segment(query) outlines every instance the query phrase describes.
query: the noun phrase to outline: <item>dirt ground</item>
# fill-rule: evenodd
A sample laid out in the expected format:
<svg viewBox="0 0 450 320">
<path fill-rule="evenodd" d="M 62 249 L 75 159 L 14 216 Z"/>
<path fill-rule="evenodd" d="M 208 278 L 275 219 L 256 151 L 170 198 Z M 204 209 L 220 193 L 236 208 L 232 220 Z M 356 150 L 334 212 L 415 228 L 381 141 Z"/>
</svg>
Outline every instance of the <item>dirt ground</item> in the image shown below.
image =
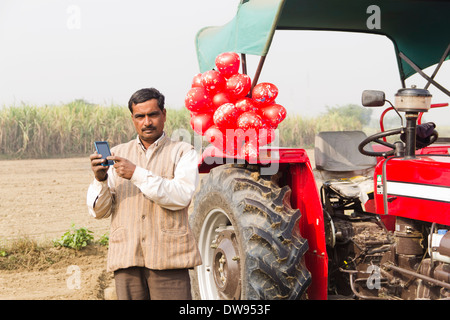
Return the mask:
<svg viewBox="0 0 450 320">
<path fill-rule="evenodd" d="M 43 243 L 47 243 L 62 236 L 74 224 L 78 227 L 84 227 L 94 232 L 94 240 L 109 231 L 109 219 L 97 220 L 89 216 L 86 205 L 86 189 L 94 177 L 90 167 L 89 158 L 82 158 L 0 161 L 0 245 L 19 239 L 27 238 Z M 0 271 L 0 300 L 92 300 L 114 298 L 112 274 L 106 272 L 106 247 L 90 246 L 87 250 L 83 249 L 54 264 L 49 268 L 40 271 L 35 268 L 16 271 Z M 312 164 L 311 152 L 308 150 Z M 53 247 L 51 250 L 62 250 Z"/>
<path fill-rule="evenodd" d="M 109 230 L 109 219 L 97 220 L 89 216 L 85 202 L 87 188 L 93 177 L 88 157 L 66 159 L 24 160 L 0 161 L 0 240 L 2 244 L 21 238 L 28 238 L 43 243 L 59 238 L 74 224 L 78 227 L 84 227 L 94 232 L 95 241 Z M 66 300 L 91 299 L 103 298 L 103 289 L 111 283 L 111 276 L 106 271 L 106 247 L 94 246 L 87 250 L 83 250 L 53 265 L 49 269 L 42 271 L 0 271 L 0 300 L 30 300 L 34 299 L 45 300 L 62 299 Z"/>
</svg>

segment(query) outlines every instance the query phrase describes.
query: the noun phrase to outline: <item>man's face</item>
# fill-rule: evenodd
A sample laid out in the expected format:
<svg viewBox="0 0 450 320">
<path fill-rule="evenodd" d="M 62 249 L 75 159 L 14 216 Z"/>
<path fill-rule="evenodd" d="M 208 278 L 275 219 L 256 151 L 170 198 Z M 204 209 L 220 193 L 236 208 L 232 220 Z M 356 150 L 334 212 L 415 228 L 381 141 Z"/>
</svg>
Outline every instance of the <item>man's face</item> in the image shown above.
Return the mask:
<svg viewBox="0 0 450 320">
<path fill-rule="evenodd" d="M 137 104 L 133 104 L 132 109 L 132 120 L 138 134 L 142 142 L 146 148 L 153 143 L 162 135 L 166 118 L 166 109 L 161 110 L 158 106 L 157 99 L 152 99 L 145 102 Z"/>
</svg>

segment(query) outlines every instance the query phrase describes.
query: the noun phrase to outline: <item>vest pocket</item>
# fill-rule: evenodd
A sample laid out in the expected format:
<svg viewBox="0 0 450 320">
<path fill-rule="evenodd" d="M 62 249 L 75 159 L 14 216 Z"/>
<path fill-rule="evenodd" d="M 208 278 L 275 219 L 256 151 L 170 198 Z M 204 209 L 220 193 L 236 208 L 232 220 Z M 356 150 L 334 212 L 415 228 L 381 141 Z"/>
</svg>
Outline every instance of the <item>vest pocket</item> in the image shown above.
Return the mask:
<svg viewBox="0 0 450 320">
<path fill-rule="evenodd" d="M 112 231 L 112 232 L 109 238 L 109 242 L 112 243 L 124 243 L 126 240 L 127 236 L 127 232 L 125 228 L 123 227 L 119 227 Z"/>
<path fill-rule="evenodd" d="M 179 235 L 187 233 L 187 220 L 186 213 L 182 211 L 168 211 L 164 212 L 160 212 L 161 222 L 161 230 L 164 232 L 174 234 L 179 234 Z"/>
</svg>

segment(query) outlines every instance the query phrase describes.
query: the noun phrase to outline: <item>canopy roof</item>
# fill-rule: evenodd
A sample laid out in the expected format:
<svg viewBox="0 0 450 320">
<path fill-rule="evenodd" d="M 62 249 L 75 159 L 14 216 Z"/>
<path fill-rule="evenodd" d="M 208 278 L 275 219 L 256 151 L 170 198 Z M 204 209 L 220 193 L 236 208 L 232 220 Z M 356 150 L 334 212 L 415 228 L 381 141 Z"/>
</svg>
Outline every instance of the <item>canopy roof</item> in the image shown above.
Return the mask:
<svg viewBox="0 0 450 320">
<path fill-rule="evenodd" d="M 227 24 L 217 27 L 207 27 L 200 30 L 196 37 L 196 46 L 199 65 L 201 72 L 214 68 L 215 57 L 220 53 L 229 51 L 260 56 L 264 56 L 268 53 L 275 30 L 318 30 L 359 32 L 385 35 L 393 42 L 397 57 L 402 82 L 416 71 L 400 57 L 402 53 L 422 70 L 439 62 L 450 43 L 450 2 L 441 0 L 339 0 L 241 0 L 234 18 Z M 374 12 L 367 9 L 374 4 L 379 7 L 380 29 L 369 29 L 367 23 Z"/>
</svg>

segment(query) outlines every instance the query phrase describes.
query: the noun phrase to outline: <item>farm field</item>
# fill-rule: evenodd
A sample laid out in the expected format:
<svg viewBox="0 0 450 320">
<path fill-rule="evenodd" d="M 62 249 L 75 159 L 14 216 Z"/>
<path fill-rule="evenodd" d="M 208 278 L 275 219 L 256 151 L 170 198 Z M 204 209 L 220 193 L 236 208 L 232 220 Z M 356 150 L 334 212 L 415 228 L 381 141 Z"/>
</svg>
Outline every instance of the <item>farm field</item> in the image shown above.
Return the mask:
<svg viewBox="0 0 450 320">
<path fill-rule="evenodd" d="M 61 237 L 74 224 L 78 227 L 84 227 L 94 232 L 94 241 L 109 230 L 109 219 L 97 220 L 89 216 L 85 202 L 87 187 L 93 178 L 88 157 L 78 158 L 26 160 L 8 160 L 0 161 L 0 244 L 18 239 L 30 239 L 45 243 Z M 67 252 L 67 257 L 48 267 L 42 268 L 38 265 L 16 270 L 0 270 L 0 300 L 95 300 L 104 298 L 104 289 L 113 285 L 112 274 L 106 272 L 106 247 L 94 245 L 76 252 L 71 249 L 50 248 L 50 250 Z M 81 283 L 79 289 L 70 284 L 74 274 L 70 266 L 78 266 Z M 312 164 L 313 153 L 308 150 Z"/>
<path fill-rule="evenodd" d="M 79 227 L 84 227 L 93 231 L 95 240 L 109 230 L 109 220 L 97 220 L 89 216 L 85 203 L 87 187 L 93 177 L 90 168 L 89 158 L 84 158 L 23 160 L 0 161 L 0 241 L 4 242 L 24 238 L 35 240 L 39 243 L 47 242 L 60 237 L 74 224 Z M 15 299 L 21 300 L 36 299 L 42 300 L 57 299 L 98 299 L 102 287 L 107 286 L 104 282 L 111 277 L 106 272 L 106 247 L 94 246 L 74 254 L 71 249 L 60 249 L 54 248 L 50 250 L 64 250 L 71 251 L 67 258 L 44 270 L 37 270 L 40 266 L 34 266 L 28 270 L 22 270 L 0 271 L 0 300 Z M 68 284 L 73 273 L 68 272 L 71 265 L 79 266 L 81 283 L 78 289 Z"/>
</svg>

